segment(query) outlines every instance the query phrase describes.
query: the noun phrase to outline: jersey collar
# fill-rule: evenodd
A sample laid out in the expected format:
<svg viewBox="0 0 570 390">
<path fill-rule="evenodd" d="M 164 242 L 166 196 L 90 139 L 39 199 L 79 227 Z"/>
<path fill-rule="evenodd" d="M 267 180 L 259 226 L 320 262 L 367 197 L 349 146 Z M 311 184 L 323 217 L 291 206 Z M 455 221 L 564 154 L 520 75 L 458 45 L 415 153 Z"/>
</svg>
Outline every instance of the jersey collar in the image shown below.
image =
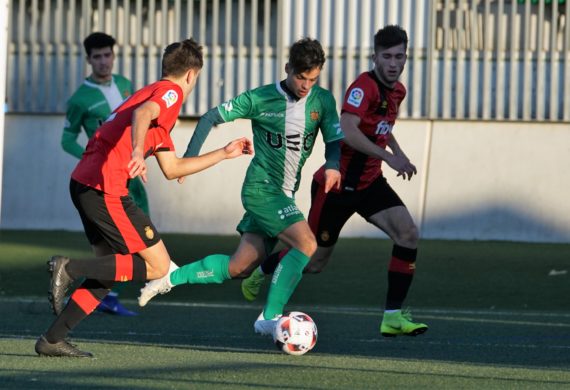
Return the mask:
<svg viewBox="0 0 570 390">
<path fill-rule="evenodd" d="M 281 81 L 276 83 L 276 87 L 279 93 L 280 93 L 284 96 L 290 100 L 297 102 L 303 99 L 305 99 L 311 94 L 312 90 L 312 88 L 309 92 L 306 97 L 300 98 L 297 96 L 287 87 L 285 79 Z"/>
</svg>

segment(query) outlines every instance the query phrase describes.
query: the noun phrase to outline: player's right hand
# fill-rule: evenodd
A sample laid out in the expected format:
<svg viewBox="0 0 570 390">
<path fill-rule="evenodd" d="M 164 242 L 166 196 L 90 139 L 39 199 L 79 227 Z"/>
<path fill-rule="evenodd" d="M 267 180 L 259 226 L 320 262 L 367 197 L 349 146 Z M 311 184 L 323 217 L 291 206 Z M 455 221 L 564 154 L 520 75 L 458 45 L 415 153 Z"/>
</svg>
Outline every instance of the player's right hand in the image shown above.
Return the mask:
<svg viewBox="0 0 570 390">
<path fill-rule="evenodd" d="M 243 137 L 232 141 L 224 147 L 224 151 L 226 154 L 226 158 L 229 159 L 237 157 L 243 155 L 253 155 L 253 144 L 247 137 Z"/>
</svg>

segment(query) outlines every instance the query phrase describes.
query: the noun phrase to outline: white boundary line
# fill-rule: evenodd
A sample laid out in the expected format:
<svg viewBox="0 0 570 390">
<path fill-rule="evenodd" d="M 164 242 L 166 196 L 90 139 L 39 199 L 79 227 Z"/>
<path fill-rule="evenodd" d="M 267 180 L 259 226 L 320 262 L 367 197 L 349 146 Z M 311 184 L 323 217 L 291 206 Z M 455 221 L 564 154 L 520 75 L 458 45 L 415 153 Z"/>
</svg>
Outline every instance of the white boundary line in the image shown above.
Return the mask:
<svg viewBox="0 0 570 390">
<path fill-rule="evenodd" d="M 546 312 L 519 310 L 506 310 L 480 309 L 474 310 L 445 308 L 414 308 L 412 312 L 425 316 L 427 315 L 435 319 L 453 319 L 449 315 L 495 316 L 510 317 L 542 317 L 566 319 L 570 319 L 570 312 Z M 370 307 L 323 305 L 296 305 L 294 310 L 305 310 L 315 312 L 332 314 L 382 315 L 382 309 Z M 159 300 L 155 300 L 146 307 L 158 306 L 173 307 L 234 309 L 249 310 L 261 310 L 263 304 L 231 303 L 184 302 L 162 302 Z M 29 297 L 0 297 L 0 303 L 43 303 L 47 304 L 47 298 Z M 137 305 L 136 300 L 122 299 L 122 302 Z M 481 321 L 486 322 L 483 318 Z"/>
</svg>

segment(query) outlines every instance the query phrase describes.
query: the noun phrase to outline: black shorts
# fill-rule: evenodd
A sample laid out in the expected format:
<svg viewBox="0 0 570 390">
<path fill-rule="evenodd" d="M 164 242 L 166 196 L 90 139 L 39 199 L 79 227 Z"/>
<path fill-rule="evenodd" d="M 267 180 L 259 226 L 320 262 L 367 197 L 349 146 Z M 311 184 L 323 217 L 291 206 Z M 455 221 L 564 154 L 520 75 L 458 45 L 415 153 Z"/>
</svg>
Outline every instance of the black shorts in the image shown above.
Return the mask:
<svg viewBox="0 0 570 390">
<path fill-rule="evenodd" d="M 71 179 L 70 184 L 70 194 L 73 202 L 81 218 L 87 238 L 92 245 L 96 245 L 103 240 L 117 253 L 123 254 L 136 253 L 159 242 L 161 237 L 147 215 L 139 208 L 129 196 L 120 197 L 107 195 L 100 191 Z"/>
<path fill-rule="evenodd" d="M 322 247 L 329 247 L 335 245 L 338 239 L 341 229 L 353 214 L 357 213 L 367 220 L 373 215 L 383 210 L 398 206 L 405 206 L 400 198 L 382 175 L 368 187 L 362 190 L 334 192 L 324 193 L 324 187 L 313 179 L 311 191 L 311 208 L 309 212 L 308 221 L 311 228 L 316 237 L 318 245 Z"/>
</svg>

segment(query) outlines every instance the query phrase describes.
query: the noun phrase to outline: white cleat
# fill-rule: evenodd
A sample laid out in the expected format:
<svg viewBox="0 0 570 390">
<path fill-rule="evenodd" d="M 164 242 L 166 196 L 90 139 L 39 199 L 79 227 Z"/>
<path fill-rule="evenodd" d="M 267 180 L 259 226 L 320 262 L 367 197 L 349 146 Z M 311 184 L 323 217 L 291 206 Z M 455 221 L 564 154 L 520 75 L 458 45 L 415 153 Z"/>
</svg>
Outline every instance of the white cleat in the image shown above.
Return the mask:
<svg viewBox="0 0 570 390">
<path fill-rule="evenodd" d="M 164 277 L 150 281 L 145 284 L 145 287 L 140 290 L 141 294 L 138 298 L 138 302 L 139 306 L 143 307 L 154 297 L 159 294 L 164 294 L 169 292 L 173 286 L 170 281 L 170 276 L 172 272 L 179 268 L 175 263 L 171 261 L 169 267 L 168 273 Z"/>
<path fill-rule="evenodd" d="M 269 335 L 273 336 L 273 335 L 277 322 L 282 315 L 277 315 L 272 319 L 266 320 L 263 315 L 263 310 L 256 320 L 254 324 L 254 332 L 263 335 Z"/>
</svg>

